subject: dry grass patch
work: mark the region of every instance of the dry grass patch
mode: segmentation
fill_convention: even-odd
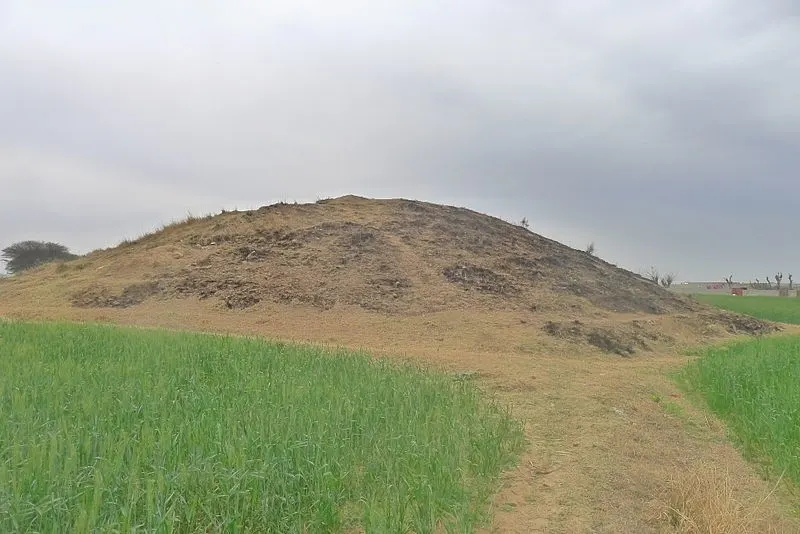
[[[762,534],[786,532],[773,525],[771,519],[764,509],[764,503],[773,495],[781,480],[765,496],[744,496],[738,491],[729,471],[715,466],[707,466],[700,470],[676,475],[670,478],[662,502],[661,519],[666,520],[679,534]]]

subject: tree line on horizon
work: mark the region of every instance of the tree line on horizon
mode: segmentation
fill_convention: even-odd
[[[755,278],[755,282],[749,281],[748,286],[750,289],[763,290],[770,290],[775,289],[780,290],[784,276],[783,272],[779,272],[771,277],[769,275],[765,278],[765,282],[761,282],[760,278]],[[788,289],[790,290],[794,289],[793,275],[790,273],[788,276]],[[730,287],[737,283],[733,281],[733,273],[730,276],[725,278],[725,283]],[[775,284],[773,285],[772,281],[774,278]],[[745,284],[739,283],[737,285],[743,285]]]

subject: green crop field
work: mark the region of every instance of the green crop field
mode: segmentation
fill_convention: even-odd
[[[800,298],[792,297],[750,296],[697,294],[693,296],[698,301],[724,309],[748,315],[761,319],[792,324],[800,324]]]
[[[444,375],[373,360],[364,355],[327,352],[321,349],[222,336],[127,329],[93,325],[0,323],[0,532],[335,532],[340,531],[395,532],[430,532],[442,527],[469,532],[485,518],[487,496],[494,490],[499,472],[511,465],[524,444],[522,427],[503,409],[483,399],[473,384]]]
[[[736,440],[750,459],[764,464],[773,475],[784,474],[800,486],[800,336],[778,336],[747,341],[711,349],[683,370],[678,377],[683,386],[703,397],[711,409],[727,422]]]

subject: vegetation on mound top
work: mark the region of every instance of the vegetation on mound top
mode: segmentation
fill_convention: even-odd
[[[362,528],[369,532],[409,531],[430,532],[442,525],[469,532],[482,518],[481,511],[497,474],[512,461],[523,444],[522,427],[496,406],[483,403],[472,384],[350,354],[327,354],[319,349],[229,337],[71,325],[36,325],[0,322],[0,407],[0,531],[177,531],[323,532]]]

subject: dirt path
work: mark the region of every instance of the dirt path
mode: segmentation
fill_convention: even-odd
[[[494,500],[495,522],[486,532],[599,533],[697,532],[800,532],[798,524],[787,519],[788,511],[781,505],[788,497],[771,498],[756,511],[755,505],[772,490],[727,442],[722,425],[694,409],[663,374],[683,360],[673,354],[637,360],[584,357],[570,359],[539,357],[534,360],[507,362],[503,369],[486,379],[487,388],[514,407],[515,413],[527,422],[527,434],[532,446],[517,469],[505,478],[503,488]],[[689,517],[698,523],[696,530],[674,526],[670,507],[681,505],[679,495],[706,480],[712,484],[699,489],[693,503],[687,503],[687,515],[695,509],[706,517]],[[734,487],[729,495],[721,490]]]
[[[422,362],[432,368],[474,374],[476,383],[489,395],[510,406],[515,416],[525,421],[529,447],[518,466],[503,476],[499,491],[492,501],[493,521],[485,533],[660,533],[664,532],[765,533],[800,533],[800,524],[791,517],[789,489],[781,484],[775,492],[728,442],[721,424],[694,409],[665,375],[688,360],[673,349],[625,358],[552,343],[548,338],[531,337],[530,330],[514,326],[508,315],[481,316],[479,323],[457,316],[408,319],[290,313],[234,314],[199,305],[191,309],[184,303],[156,303],[128,310],[19,309],[0,312],[27,318],[63,318],[260,335],[293,340],[313,341],[369,349]],[[671,505],[680,509],[697,525],[677,525],[677,514],[668,512]]]

